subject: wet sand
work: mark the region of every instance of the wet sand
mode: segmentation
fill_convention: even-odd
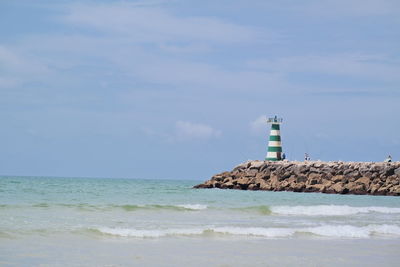
[[[396,239],[296,239],[222,238],[193,238],[189,237],[150,239],[113,238],[102,238],[63,236],[53,237],[34,236],[21,239],[14,239],[2,238],[0,245],[0,265],[5,266],[397,266],[400,259],[400,241]]]

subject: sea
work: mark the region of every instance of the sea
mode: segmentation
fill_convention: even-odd
[[[329,194],[208,189],[195,189],[191,187],[203,181],[183,180],[164,180],[97,178],[0,176],[0,266],[377,266],[400,266],[400,197],[355,195],[333,195]]]

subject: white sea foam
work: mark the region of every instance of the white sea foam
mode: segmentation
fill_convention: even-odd
[[[368,238],[370,234],[370,231],[364,227],[357,227],[349,225],[342,225],[338,226],[334,225],[323,225],[325,226],[321,226],[310,228],[309,228],[302,230],[298,230],[300,231],[304,231],[305,233],[309,233],[321,236],[328,237],[362,238]]]
[[[400,208],[380,207],[373,207],[375,206],[367,207],[353,207],[346,205],[317,205],[315,206],[275,206],[271,207],[271,211],[276,214],[287,215],[295,215],[318,216],[340,216],[351,215],[355,214],[376,212],[377,213],[387,213],[389,214],[400,213]]]
[[[376,236],[381,236],[400,237],[400,227],[396,225],[372,225],[357,227],[359,226],[347,225],[323,225],[315,227],[299,228],[249,227],[238,227],[234,226],[218,227],[171,229],[143,229],[121,228],[111,228],[105,227],[96,229],[102,233],[106,234],[123,237],[150,238],[159,238],[169,236],[198,236],[203,235],[207,232],[237,236],[254,236],[270,238],[278,238],[293,237],[297,234],[307,234],[324,237],[335,238],[370,238]]]
[[[370,230],[370,232],[373,234],[380,234],[391,235],[400,236],[400,227],[396,225],[389,225],[386,224],[382,225],[370,225],[366,227]]]
[[[370,225],[362,227],[358,227],[349,225],[326,225],[322,226],[305,229],[305,232],[327,237],[333,237],[356,238],[367,238],[373,235],[381,235],[400,236],[400,227],[395,225]]]
[[[182,205],[177,205],[177,207],[179,207],[191,210],[203,210],[207,209],[208,206],[207,205],[199,204],[180,204]]]
[[[264,237],[288,237],[294,234],[296,230],[289,228],[273,228],[251,227],[247,228],[241,227],[217,227],[219,228],[210,229],[214,232],[217,233],[221,233],[235,235],[261,236]]]
[[[289,237],[301,233],[306,233],[326,237],[349,238],[368,238],[374,235],[381,236],[381,235],[400,236],[400,227],[396,225],[371,225],[360,227],[349,225],[323,225],[319,226],[306,228],[269,228],[257,227],[253,228],[231,227],[223,227],[211,229],[217,233],[224,233],[234,235],[247,235],[251,236],[274,237]]]
[[[144,238],[148,237],[152,238],[156,238],[168,236],[191,235],[199,235],[204,233],[204,229],[155,229],[149,230],[145,229],[117,228],[111,228],[105,227],[97,229],[102,233],[107,234],[124,237],[133,237]]]

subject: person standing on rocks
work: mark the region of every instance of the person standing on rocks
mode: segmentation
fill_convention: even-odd
[[[385,160],[384,162],[392,162],[392,158],[391,155],[388,155],[388,156]]]

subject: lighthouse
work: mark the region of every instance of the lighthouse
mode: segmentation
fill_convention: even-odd
[[[267,122],[271,124],[271,128],[270,133],[268,145],[268,151],[265,160],[270,161],[278,161],[283,160],[282,155],[282,149],[280,131],[280,125],[282,122],[282,118],[277,118],[277,116],[273,117],[275,118],[269,118],[268,117]]]

